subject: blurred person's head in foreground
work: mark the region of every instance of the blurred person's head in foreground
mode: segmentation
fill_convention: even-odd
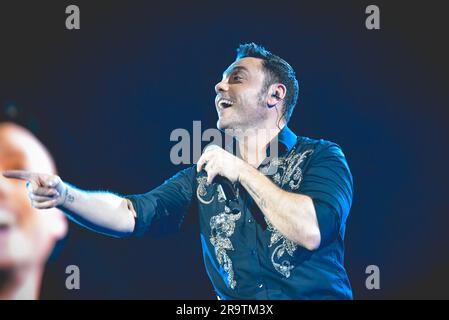
[[[46,262],[58,240],[62,239],[67,234],[67,222],[63,213],[55,208],[41,211],[32,207],[29,200],[27,188],[23,188],[23,181],[5,178],[0,174],[0,299],[37,299],[39,296],[42,278]],[[6,114],[1,109],[0,120],[0,172],[19,169],[52,174],[56,173],[54,161],[46,148],[31,131],[24,127],[22,123],[17,119]]]

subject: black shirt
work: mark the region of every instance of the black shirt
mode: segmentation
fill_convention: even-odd
[[[278,135],[279,147],[278,156],[271,158],[257,169],[263,173],[281,188],[287,191],[306,195],[312,198],[318,220],[321,236],[321,244],[317,250],[310,251],[284,237],[264,216],[253,200],[242,186],[236,186],[241,213],[231,214],[222,190],[217,183],[207,184],[205,172],[197,173],[195,165],[181,171],[158,187],[145,194],[128,196],[132,202],[137,214],[136,224],[134,234],[138,236],[147,233],[164,233],[179,229],[192,202],[198,200],[200,229],[204,263],[209,277],[220,299],[352,299],[352,291],[344,266],[344,238],[346,221],[352,203],[353,189],[352,176],[344,156],[339,146],[332,142],[296,136],[288,127],[284,127]]]

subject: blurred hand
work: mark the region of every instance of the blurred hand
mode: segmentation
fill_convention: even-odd
[[[29,196],[32,206],[38,209],[47,209],[64,205],[66,198],[67,190],[67,186],[58,175],[42,174],[21,170],[9,170],[3,172],[3,177],[18,179],[26,181],[26,186],[29,192]]]

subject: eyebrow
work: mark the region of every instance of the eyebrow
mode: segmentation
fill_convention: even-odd
[[[235,71],[244,71],[248,72],[248,69],[246,67],[242,66],[234,66],[231,70],[227,70],[223,73],[223,77]]]

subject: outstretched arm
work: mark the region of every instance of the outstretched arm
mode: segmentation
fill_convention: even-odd
[[[59,206],[63,208],[67,215],[77,222],[94,231],[116,237],[124,237],[131,234],[134,230],[135,218],[135,212],[130,201],[112,193],[106,192],[89,192],[78,189],[62,181],[58,175],[42,174],[19,170],[3,171],[3,177],[19,179],[26,181],[30,199],[33,207],[40,209],[46,209]]]

